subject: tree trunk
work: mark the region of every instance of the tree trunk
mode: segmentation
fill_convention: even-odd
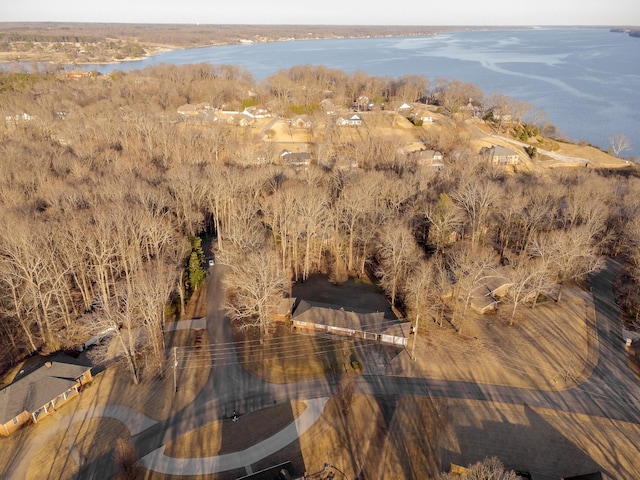
[[[556,302],[559,303],[561,300],[563,291],[564,283],[560,281],[559,286],[558,294]]]

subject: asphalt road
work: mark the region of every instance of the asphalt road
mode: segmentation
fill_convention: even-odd
[[[640,423],[640,388],[637,380],[627,365],[612,284],[619,265],[608,259],[605,269],[593,275],[591,281],[595,304],[597,330],[598,362],[587,381],[569,390],[549,392],[493,385],[381,375],[365,375],[358,377],[355,383],[357,393],[376,395],[396,395],[400,394],[467,399],[526,405]],[[243,369],[234,352],[230,351],[228,360],[214,363],[205,387],[191,404],[156,430],[139,434],[135,442],[141,456],[185,433],[209,422],[229,417],[235,409],[239,414],[288,400],[304,400],[331,396],[337,391],[338,378],[330,378],[279,385],[266,383],[251,375]],[[232,341],[230,323],[225,315],[224,304],[225,296],[222,280],[224,266],[216,265],[210,269],[207,327],[210,341],[214,344],[226,344]]]

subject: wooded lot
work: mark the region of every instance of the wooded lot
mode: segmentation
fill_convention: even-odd
[[[202,65],[180,67],[164,65],[139,71],[73,79],[50,73],[0,73],[0,348],[4,368],[36,350],[53,351],[70,348],[111,327],[115,333],[111,339],[127,361],[133,381],[138,382],[142,364],[160,373],[165,356],[162,330],[168,313],[179,310],[189,292],[199,286],[194,272],[212,252],[199,253],[195,235],[216,235],[216,261],[231,265],[228,281],[230,315],[241,327],[258,327],[267,334],[272,312],[291,281],[304,281],[311,273],[325,272],[336,282],[367,273],[377,279],[391,301],[412,321],[419,314],[462,331],[466,313],[494,268],[511,266],[510,290],[503,300],[515,311],[546,296],[560,301],[563,284],[581,280],[598,267],[602,256],[628,255],[636,278],[640,237],[640,183],[635,170],[558,169],[523,173],[490,164],[471,149],[463,117],[457,117],[471,92],[480,101],[481,91],[459,82],[430,84],[420,77],[377,78],[358,72],[351,74],[319,67],[296,67],[258,83],[238,67]],[[407,161],[398,143],[378,136],[370,126],[345,143],[318,106],[326,99],[347,110],[362,95],[392,103],[431,98],[451,120],[449,129],[419,134],[427,147],[445,153],[445,168],[420,167]],[[241,110],[246,106],[265,105],[274,115],[293,116],[294,106],[304,106],[316,126],[326,123],[321,140],[312,145],[312,162],[306,169],[277,163],[277,142],[267,141],[253,129],[219,121],[201,123],[186,121],[176,112],[180,105],[201,103],[220,109]],[[357,168],[333,169],[325,166],[340,155],[350,156]]]

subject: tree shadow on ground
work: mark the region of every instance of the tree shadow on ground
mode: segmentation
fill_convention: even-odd
[[[456,407],[452,424],[451,443],[443,448],[441,453],[444,468],[454,464],[466,466],[482,460],[486,457],[497,456],[508,469],[534,472],[558,478],[603,470],[601,466],[576,445],[576,438],[569,438],[561,433],[542,416],[528,406],[502,406],[487,402],[469,402]],[[577,429],[572,431],[572,435],[579,436],[581,432]]]

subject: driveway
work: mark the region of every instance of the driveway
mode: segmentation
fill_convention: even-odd
[[[132,430],[132,439],[145,467],[151,470],[167,473],[183,472],[204,473],[242,466],[248,466],[282,448],[295,439],[319,417],[327,398],[336,392],[338,379],[329,378],[279,385],[266,383],[252,376],[241,367],[234,349],[228,347],[233,341],[229,322],[224,309],[225,294],[222,282],[224,265],[212,266],[209,283],[206,327],[212,344],[224,345],[225,356],[216,358],[205,386],[193,402],[164,423],[155,423],[145,420]],[[598,361],[590,377],[583,383],[571,389],[562,391],[540,391],[493,385],[381,375],[364,375],[357,378],[355,385],[357,393],[371,395],[396,395],[400,394],[477,400],[539,407],[625,421],[640,424],[640,389],[634,375],[627,366],[613,287],[613,280],[621,267],[614,260],[607,260],[605,268],[591,277],[597,329]],[[311,408],[283,431],[244,451],[217,457],[190,459],[172,459],[164,455],[164,445],[185,433],[211,422],[229,418],[233,409],[240,413],[262,408],[275,402],[285,402],[291,400],[304,400]],[[92,474],[94,478],[101,478],[98,463],[84,467],[83,472]],[[120,416],[117,409],[107,412],[95,411],[91,416]]]

